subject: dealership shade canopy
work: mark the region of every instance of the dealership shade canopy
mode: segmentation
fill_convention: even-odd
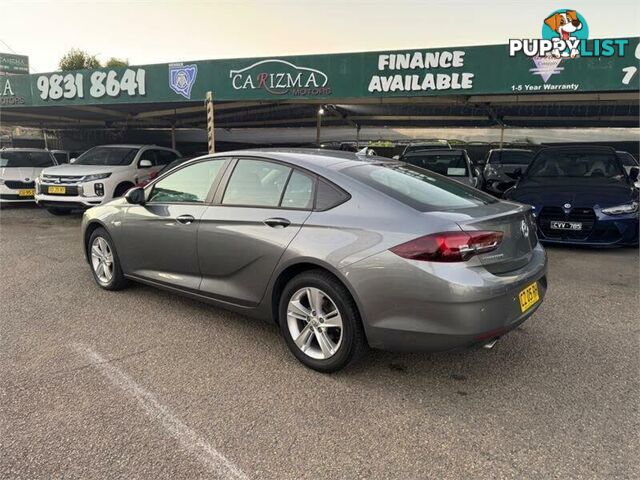
[[[42,74],[0,77],[0,121],[4,125],[18,125],[51,129],[205,127],[204,100],[208,90],[214,93],[216,128],[307,127],[316,125],[318,110],[323,108],[322,125],[362,127],[370,126],[461,127],[637,127],[639,115],[638,100],[638,38],[630,38],[623,51],[614,56],[587,56],[589,41],[583,56],[574,58],[511,56],[507,45],[302,56],[214,60]]]

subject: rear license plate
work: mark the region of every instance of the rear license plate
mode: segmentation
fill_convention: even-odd
[[[582,230],[582,223],[578,222],[555,221],[551,221],[550,226],[551,229],[562,230],[569,230],[578,231]]]
[[[18,196],[23,197],[33,197],[35,193],[35,190],[33,189],[20,189],[22,190],[18,190]]]
[[[48,191],[49,194],[65,194],[66,192],[66,187],[64,186],[49,186],[47,191]]]
[[[521,311],[524,313],[539,301],[539,294],[537,284],[537,282],[528,286],[519,293],[519,300]]]

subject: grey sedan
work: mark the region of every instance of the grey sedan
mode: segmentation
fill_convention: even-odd
[[[540,306],[546,291],[546,254],[537,239],[530,207],[498,200],[476,189],[407,163],[351,153],[314,150],[254,150],[223,153],[191,160],[163,174],[148,185],[130,190],[124,197],[86,211],[83,219],[83,246],[97,285],[110,291],[124,288],[131,279],[277,323],[292,353],[307,366],[323,372],[337,371],[371,347],[405,351],[439,351],[492,342],[525,321]]]

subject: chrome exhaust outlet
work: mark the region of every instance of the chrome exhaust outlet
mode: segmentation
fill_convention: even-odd
[[[495,339],[483,345],[483,348],[486,349],[490,350],[491,349],[494,347],[498,340],[498,338]]]

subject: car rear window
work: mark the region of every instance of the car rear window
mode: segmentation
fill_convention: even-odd
[[[467,176],[469,172],[466,159],[463,153],[458,152],[452,153],[413,153],[408,155],[403,158],[404,161],[412,165],[424,168],[442,175],[451,176]]]
[[[466,186],[461,183],[412,165],[400,163],[387,163],[383,164],[376,164],[360,165],[346,168],[341,172],[419,211],[425,211],[459,209],[484,205],[497,202],[495,198],[478,190]]]
[[[10,151],[0,151],[0,167],[46,167],[56,165],[49,152]]]
[[[500,151],[499,150],[491,152],[488,162],[490,164],[504,164],[525,165],[529,165],[534,156],[533,152],[523,151]]]

